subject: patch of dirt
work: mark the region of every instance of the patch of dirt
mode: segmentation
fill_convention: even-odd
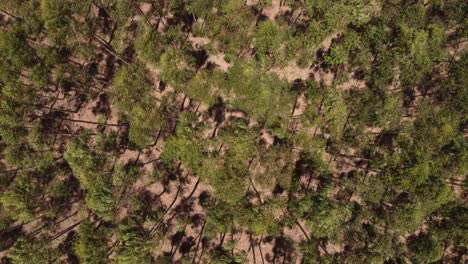
[[[207,61],[208,62],[210,62],[218,66],[221,70],[226,71],[227,71],[230,66],[231,66],[224,58],[224,54],[220,53],[215,55],[210,55]]]
[[[69,118],[74,120],[85,121],[83,122],[71,122],[72,130],[76,131],[80,128],[89,129],[91,130],[95,129],[100,118],[98,117],[104,117],[107,115],[111,116],[111,120],[115,121],[117,119],[115,113],[115,108],[107,109],[108,106],[106,102],[102,102],[98,95],[98,98],[85,104],[85,105],[81,107],[79,111],[71,114]],[[112,130],[116,131],[119,127],[107,126],[106,125],[106,129]],[[103,121],[108,124],[115,124],[117,123],[112,123],[104,118]],[[90,121],[92,123],[86,123]],[[113,113],[114,115],[110,114]]]
[[[262,237],[260,237],[262,238],[258,241],[256,249],[258,249],[258,253],[255,254],[261,259],[259,261],[257,258],[257,263],[264,263],[262,259],[262,255],[266,263],[273,263],[274,247],[275,245],[274,240],[268,240]]]
[[[188,41],[191,42],[192,46],[196,49],[199,49],[206,45],[210,43],[210,39],[203,37],[195,37],[191,32],[188,37]]]
[[[293,82],[295,80],[299,79],[304,80],[308,80],[313,72],[312,69],[308,68],[300,68],[297,64],[293,63],[289,63],[287,66],[281,69],[279,68],[273,68],[271,71],[275,73],[281,78],[288,80],[289,82]]]
[[[317,83],[321,83],[326,86],[331,86],[333,83],[335,76],[335,75],[332,71],[326,70],[326,71],[322,69],[318,69],[318,70],[313,71],[313,76],[315,80]]]
[[[273,146],[274,141],[274,137],[270,130],[264,129],[262,129],[260,132],[260,142],[262,142],[266,148],[269,148],[272,144]]]
[[[304,114],[307,104],[306,105],[307,101],[305,95],[302,94],[298,96],[295,107],[294,111],[293,116],[300,116]]]
[[[364,81],[363,80],[359,80],[352,78],[349,79],[349,80],[336,86],[336,89],[340,91],[341,91],[360,90],[366,88],[366,85]]]
[[[294,242],[299,243],[302,241],[307,240],[307,238],[304,233],[298,225],[297,224],[292,227],[293,228],[286,227],[283,231],[284,235],[289,238],[293,240]],[[302,227],[309,237],[310,237],[311,232],[309,229],[301,219],[300,222],[300,223]]]
[[[62,232],[83,220],[84,220],[84,216],[80,214],[79,209],[79,203],[74,203],[76,204],[72,204],[72,206],[68,213],[66,215],[65,219],[60,220],[57,225],[53,227],[55,231],[50,231],[48,235],[48,237],[52,237],[54,235],[58,235]],[[68,234],[64,234],[59,237],[51,242],[52,247],[55,248],[61,244],[66,238]],[[66,233],[68,233],[72,231],[72,230],[76,230],[79,226],[78,224],[71,229]],[[78,212],[75,215],[74,212]]]
[[[380,134],[382,132],[382,128],[378,127],[366,127],[365,129],[365,133],[376,134]]]
[[[268,7],[263,9],[263,15],[264,15],[270,19],[270,20],[275,21],[276,17],[277,17],[286,12],[291,10],[291,8],[287,6],[283,5],[284,6],[280,6],[280,0],[272,0],[271,5]]]
[[[258,0],[246,0],[245,3],[247,6],[255,6],[258,2]]]
[[[352,197],[351,195],[350,201],[355,202],[359,204],[362,204],[362,198],[355,193],[353,191]]]
[[[320,45],[320,48],[325,51],[328,51],[330,48],[332,44],[334,39],[338,37],[341,33],[340,32],[336,32],[336,33],[330,35],[325,38]]]
[[[465,181],[466,176],[462,175],[456,177],[452,180],[447,181],[448,184],[451,188],[454,194],[455,198],[465,202],[465,204],[468,200],[466,198],[468,195],[467,190],[462,186]]]
[[[319,180],[315,179],[313,173],[314,172],[306,172],[305,174],[301,175],[300,182],[303,186],[305,186],[309,189],[313,191],[316,191],[318,188],[319,182],[320,184]]]
[[[165,217],[166,220],[170,219],[175,216],[177,212],[175,209],[183,203],[191,203],[190,210],[184,217],[190,219],[190,223],[186,223],[183,229],[177,228],[174,224],[174,220],[169,223],[165,221],[169,226],[168,231],[160,245],[160,252],[172,252],[173,256],[173,261],[179,260],[184,255],[185,255],[188,248],[196,248],[196,245],[203,236],[201,233],[203,226],[202,220],[205,215],[205,210],[198,202],[199,198],[203,192],[213,193],[214,191],[212,187],[201,182],[198,185],[189,200],[187,200],[188,197],[193,191],[197,181],[195,178],[190,178],[190,182],[184,186],[171,210],[169,210]],[[176,194],[174,189],[171,194],[162,194],[161,199],[162,203],[168,207],[173,201]],[[181,237],[179,242],[175,244],[173,239],[178,231],[183,231],[183,237]],[[202,249],[200,244],[196,251],[193,249],[190,250],[191,253],[198,252]],[[181,213],[177,214],[180,218]],[[200,219],[197,221],[193,220]]]
[[[141,3],[140,6],[141,11],[145,14],[146,14],[150,11],[152,7],[151,3]]]
[[[246,232],[242,231],[234,235],[234,240],[236,241],[234,250],[234,254],[237,254],[243,252],[249,252],[250,246],[250,236]],[[248,263],[254,263],[252,262],[254,261],[250,262]],[[251,255],[250,258],[252,257]]]
[[[117,163],[122,164],[126,164],[130,162],[135,162],[136,160],[139,156],[139,151],[133,150],[125,149],[123,153],[120,155],[119,156],[117,160]]]
[[[339,253],[344,251],[342,250],[344,250],[342,246],[333,244],[331,242],[327,242],[326,247],[327,254],[334,254]],[[321,255],[323,255],[326,253],[322,251],[322,249],[321,248],[320,251]]]
[[[161,70],[148,63],[146,64],[145,65],[147,70],[149,71],[155,85],[155,88],[158,89],[159,89],[159,84],[161,72]]]
[[[454,46],[451,46],[447,48],[448,53],[457,61],[460,60],[461,56],[461,55],[463,52],[463,51],[467,50],[468,46],[468,40],[465,40],[460,43]]]

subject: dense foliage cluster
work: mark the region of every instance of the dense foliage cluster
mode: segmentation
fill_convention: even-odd
[[[462,0],[82,0],[0,0],[0,263],[429,263],[462,263],[467,261],[468,85],[468,3]]]

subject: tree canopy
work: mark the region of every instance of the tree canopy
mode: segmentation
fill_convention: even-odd
[[[466,263],[467,248],[468,102],[467,2],[462,0],[428,1],[390,0],[222,0],[1,0],[0,5],[0,263],[394,263]]]

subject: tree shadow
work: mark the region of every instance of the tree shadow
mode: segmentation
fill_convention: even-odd
[[[209,63],[208,61],[205,68],[209,71],[211,72],[212,71],[217,68],[218,65],[214,63],[209,61]]]
[[[215,198],[207,191],[203,191],[199,196],[198,199],[199,204],[203,207],[206,208],[214,206],[216,202]]]
[[[285,189],[281,185],[277,183],[274,188],[273,190],[273,194],[277,196],[278,196],[284,193]]]
[[[16,226],[8,228],[0,231],[0,252],[9,248],[14,244],[21,234],[22,228],[21,224]]]
[[[93,108],[92,110],[93,114],[97,115],[98,114],[102,114],[108,116],[110,116],[111,112],[110,103],[108,97],[108,95],[104,93],[102,93],[98,95],[98,100],[96,104]]]
[[[197,245],[196,244],[194,237],[190,236],[191,237],[186,238],[181,244],[179,248],[179,252],[183,255],[189,254],[193,246]]]
[[[115,72],[115,66],[116,68],[115,62],[115,58],[112,56],[106,56],[105,61],[105,66],[103,74],[108,80],[112,79]]]
[[[295,79],[292,84],[291,86],[291,90],[294,91],[298,93],[302,93],[306,90],[307,86],[305,81],[301,79]]]
[[[209,116],[213,118],[217,125],[218,125],[225,121],[225,113],[226,107],[221,97],[218,97],[215,104],[211,106],[208,110]]]
[[[180,244],[185,235],[185,232],[183,231],[179,231],[177,232],[173,235],[171,237],[171,246],[174,247],[178,247],[176,246]]]
[[[61,253],[62,252],[66,252],[67,260],[66,258],[66,263],[74,264],[78,264],[80,263],[78,258],[75,254],[74,248],[74,244],[77,233],[75,230],[69,231],[65,239],[58,247]]]
[[[204,65],[208,58],[208,54],[207,54],[206,50],[202,49],[200,50],[195,50],[191,51],[191,55],[195,58],[195,62],[196,68],[199,68]]]
[[[282,259],[282,263],[292,263],[295,254],[293,253],[295,252],[293,243],[287,239],[283,237],[279,237],[275,239],[275,243],[273,249],[273,262],[275,263],[281,259]]]

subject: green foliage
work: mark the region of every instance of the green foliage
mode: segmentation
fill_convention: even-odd
[[[450,202],[453,198],[452,193],[446,184],[434,179],[430,179],[433,181],[427,181],[427,183],[419,186],[418,195],[408,202],[393,208],[389,217],[389,221],[393,230],[401,234],[408,232],[412,232],[422,225],[425,218],[431,213],[441,206]]]
[[[105,155],[102,155],[96,148],[89,144],[90,140],[90,136],[86,133],[82,133],[75,141],[69,144],[64,156],[74,173],[78,176],[80,183],[82,189],[87,190],[86,201],[87,206],[98,215],[106,220],[111,220],[113,216],[114,199],[113,195],[112,176],[106,165],[108,161]]]
[[[398,29],[398,40],[397,40],[399,51],[401,55],[401,80],[403,85],[409,85],[414,83],[422,78],[424,74],[427,74],[431,72],[433,66],[433,62],[442,59],[443,53],[440,49],[444,37],[437,25],[433,24],[428,26],[428,30],[418,30],[403,24]]]
[[[465,70],[468,66],[468,52],[464,51],[461,55],[460,60],[451,63],[448,74],[448,78],[438,85],[436,92],[438,97],[446,104],[446,108],[455,116],[457,112],[461,116],[461,120],[466,121],[467,119],[468,108],[466,102],[468,102],[468,89],[466,88],[468,83],[468,78],[465,73]]]
[[[248,173],[246,169],[239,166],[235,166],[236,163],[227,163],[220,159],[211,159],[204,162],[200,175],[215,188],[216,197],[223,201],[231,203],[236,203],[245,197],[248,184]]]
[[[463,220],[468,216],[468,212],[467,208],[462,205],[453,202],[446,204],[435,212],[434,213],[434,217],[430,219],[430,227],[432,238],[439,243],[443,243],[454,246],[459,245],[465,245],[468,243],[468,239],[466,236],[465,231],[467,227],[467,223]]]
[[[27,41],[27,35],[25,31],[19,26],[11,26],[13,27],[3,28],[0,32],[0,49],[2,52],[0,56],[4,64],[0,73],[12,73],[20,70],[24,67],[29,67],[33,66],[34,51],[29,45]],[[4,76],[0,75],[2,80],[8,80]]]
[[[431,263],[440,260],[442,253],[442,245],[438,244],[431,236],[423,235],[418,237],[411,239],[408,244],[408,249],[410,250],[411,258],[414,262],[421,263]]]
[[[307,192],[304,198],[296,201],[292,201],[290,205],[295,213],[296,212],[305,219],[307,224],[313,232],[312,235],[317,238],[322,238],[327,237],[332,239],[336,239],[342,236],[342,230],[340,230],[342,226],[351,216],[351,209],[348,205],[343,205],[331,200],[323,193],[317,193]]]
[[[164,120],[157,105],[157,101],[153,94],[154,88],[153,82],[149,76],[149,72],[144,67],[144,65],[137,63],[124,68],[116,74],[112,91],[112,97],[120,112],[126,113],[130,124],[129,135],[129,139],[141,148],[152,143],[156,135],[156,131],[164,126]]]
[[[269,149],[262,153],[260,157],[255,160],[252,166],[254,171],[252,177],[256,183],[260,186],[269,190],[273,190],[277,185],[284,189],[289,189],[292,175],[293,167],[292,155],[287,146],[275,145],[269,148]]]
[[[326,63],[333,66],[339,65],[343,63],[344,63],[346,54],[342,47],[338,46],[333,46],[327,54],[325,54],[325,58],[324,58]]]
[[[190,138],[180,137],[174,137],[166,141],[164,151],[162,155],[162,159],[166,162],[175,161],[181,161],[188,169],[192,171],[196,171],[201,164],[203,157],[202,144],[195,141]]]
[[[148,98],[154,89],[154,85],[149,73],[141,63],[137,63],[126,67],[124,67],[118,72],[114,78],[112,90],[113,99],[118,107],[121,111],[130,111],[132,107],[141,103],[148,99]]]
[[[192,78],[186,88],[182,89],[189,97],[199,101],[206,104],[211,105],[215,102],[216,98],[219,94],[219,90],[218,86],[222,79],[222,75],[218,72],[210,72],[206,70],[200,70],[194,78]]]
[[[175,88],[180,88],[184,87],[189,80],[193,77],[194,73],[193,65],[194,59],[190,55],[183,51],[172,48],[174,47],[169,47],[166,51],[161,57],[160,66],[161,64],[161,77],[163,81]]]
[[[31,173],[22,173],[16,177],[16,178],[9,190],[4,191],[0,197],[0,203],[7,211],[7,213],[11,218],[22,221],[28,221],[34,219],[34,214],[36,207],[35,200],[36,196],[40,191],[37,186],[33,181],[34,177]]]
[[[167,39],[157,31],[147,28],[143,26],[143,28],[139,34],[135,44],[135,47],[142,61],[146,62],[153,65],[158,65],[165,48],[169,43]]]
[[[101,182],[99,178],[98,180],[88,192],[86,198],[86,203],[88,207],[92,210],[99,216],[106,220],[110,221],[113,217],[114,200],[111,183]]]
[[[196,173],[203,161],[204,157],[204,153],[203,142],[199,139],[195,133],[196,128],[193,127],[197,117],[191,113],[185,113],[180,115],[178,126],[176,130],[176,134],[167,140],[165,143],[164,151],[161,156],[162,160],[167,164],[173,161],[180,161],[190,172]]]
[[[267,235],[278,236],[281,232],[280,219],[275,218],[274,213],[275,213],[275,209],[279,211],[277,207],[278,205],[273,202],[268,202],[259,206],[250,208],[246,208],[241,205],[239,209],[236,210],[236,220],[240,225],[248,228],[251,233],[257,236],[260,235]]]
[[[155,137],[157,133],[156,131],[160,130],[163,126],[164,120],[159,109],[155,106],[156,102],[153,100],[149,100],[149,102],[145,102],[139,105],[135,105],[128,114],[128,118],[130,123],[129,138],[132,142],[134,142],[137,146],[142,148],[153,143]]]
[[[81,13],[85,11],[90,1],[81,1],[77,2],[68,0],[41,0],[40,11],[41,9],[41,16],[44,22],[44,25],[48,33],[48,37],[58,45],[60,46],[64,46],[70,41],[70,37],[75,30],[75,25],[76,21],[74,16]]]
[[[317,263],[320,256],[318,241],[317,241],[313,239],[312,240],[304,241],[298,246],[300,250],[303,255],[302,263],[307,264]]]
[[[136,263],[141,262],[145,263],[150,262],[151,258],[151,249],[155,246],[153,242],[146,239],[143,235],[141,228],[135,221],[130,219],[125,219],[118,227],[118,237],[121,242],[121,244],[117,247],[115,259],[116,263]]]
[[[78,177],[81,185],[83,189],[88,189],[92,187],[94,183],[99,177],[103,177],[105,174],[105,170],[102,169],[106,161],[104,156],[99,155],[96,151],[91,148],[89,144],[90,136],[86,133],[82,133],[75,141],[68,145],[66,152],[64,153],[64,157],[72,169]]]
[[[209,263],[218,264],[240,264],[245,263],[246,259],[246,258],[245,254],[240,253],[233,256],[230,255],[228,251],[222,248],[218,248],[213,251],[210,257],[211,262]]]
[[[107,246],[107,233],[104,227],[96,228],[90,221],[86,221],[81,224],[79,230],[79,236],[74,248],[76,254],[82,263],[98,264],[107,262],[108,247]]]
[[[282,36],[281,31],[273,22],[269,21],[264,21],[259,23],[257,31],[254,37],[255,39],[255,46],[257,55],[261,58],[266,56],[271,55],[279,48],[282,40]]]
[[[227,103],[246,112],[254,119],[265,119],[269,116],[276,117],[283,116],[287,116],[290,112],[292,108],[294,97],[288,88],[288,84],[284,80],[280,80],[275,74],[267,73],[262,74],[257,65],[253,62],[243,63],[237,60],[227,74],[226,83],[222,85],[224,92],[232,97]]]
[[[225,233],[230,230],[234,223],[235,212],[230,204],[221,201],[216,204],[213,208],[209,208],[207,212],[206,225],[206,231],[205,235],[212,238],[216,237],[216,235],[221,233]]]
[[[468,105],[466,1],[324,0],[295,1],[123,0],[4,0],[0,2],[0,237],[0,250],[6,252],[5,263],[52,263],[57,262],[112,263],[246,263],[252,253],[268,262],[335,263],[463,263],[466,246],[466,195],[468,164],[468,144],[466,138]],[[156,243],[171,240],[171,252],[162,252]],[[251,248],[240,246],[246,233],[250,236]],[[330,245],[340,246],[340,252],[329,251]],[[81,220],[69,226],[69,221],[78,215]]]
[[[187,11],[195,15],[196,16],[204,19],[212,15],[210,11],[211,11],[215,4],[211,1],[207,0],[194,0],[196,1],[188,0],[184,0],[184,3],[186,6]]]
[[[240,0],[229,0],[220,2],[217,5],[217,12],[213,15],[208,16],[204,26],[200,31],[212,40],[211,46],[216,52],[221,52],[225,54],[227,58],[234,58],[245,46],[249,41],[252,34],[253,23],[250,23],[256,19],[251,9],[245,8],[244,1]]]
[[[37,240],[21,236],[15,243],[8,254],[8,256],[12,261],[14,263],[23,264],[32,263],[45,264],[50,263],[58,259],[59,253],[57,250],[52,248],[50,244],[43,240]]]

